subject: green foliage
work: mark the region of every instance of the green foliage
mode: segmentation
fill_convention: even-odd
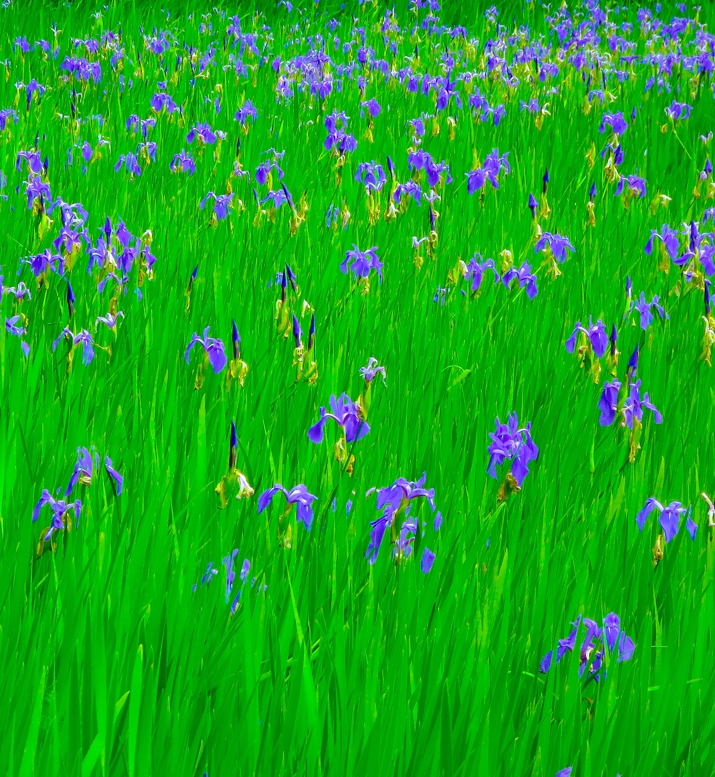
[[[66,344],[50,349],[67,320],[64,281],[52,274],[48,288],[36,290],[25,305],[31,357],[24,359],[17,340],[0,327],[0,684],[0,773],[27,775],[447,775],[550,775],[570,763],[576,775],[704,775],[715,760],[711,651],[715,636],[714,549],[700,492],[715,490],[713,372],[702,361],[702,295],[675,293],[677,267],[666,276],[642,250],[651,229],[702,217],[703,202],[690,194],[708,151],[697,138],[714,124],[711,93],[704,89],[689,121],[660,132],[671,96],[643,92],[642,80],[619,85],[618,110],[639,110],[626,138],[626,171],[646,177],[650,196],[625,208],[604,177],[600,159],[590,170],[584,155],[607,142],[598,132],[601,107],[584,116],[582,84],[567,79],[540,131],[517,103],[532,96],[527,84],[513,94],[499,128],[458,114],[454,141],[442,114],[438,134],[424,142],[435,160],[449,161],[455,184],[440,189],[437,248],[417,272],[410,238],[429,232],[427,208],[413,205],[394,222],[368,223],[365,191],[354,179],[357,162],[393,158],[406,179],[407,122],[434,103],[404,90],[369,92],[384,105],[370,145],[354,84],[322,104],[304,93],[286,107],[277,104],[267,65],[247,80],[217,66],[192,89],[187,66],[171,93],[187,114],[186,126],[161,115],[152,133],[158,159],[133,180],[113,164],[139,142],[124,129],[131,112],[146,118],[161,70],[146,56],[143,76],[134,74],[140,27],[168,27],[198,46],[200,15],[165,18],[155,6],[113,5],[98,22],[85,5],[29,14],[18,5],[2,12],[2,51],[13,63],[0,89],[2,107],[15,100],[14,82],[35,79],[53,88],[0,141],[0,167],[11,179],[0,212],[6,285],[20,257],[48,248],[60,221],[40,240],[18,184],[14,155],[39,140],[54,194],[86,206],[94,239],[107,216],[122,219],[136,236],[151,228],[156,277],[121,298],[118,334],[100,329],[96,359],[85,367],[78,352],[68,373]],[[598,426],[599,390],[563,347],[574,323],[590,316],[619,324],[621,363],[641,343],[640,377],[665,422],[646,420],[636,460],[630,464],[623,430]],[[422,575],[417,559],[396,568],[384,547],[374,567],[364,559],[375,502],[365,491],[426,472],[444,518],[431,574]],[[551,175],[547,229],[568,235],[576,248],[555,280],[540,269],[538,298],[486,281],[478,298],[453,289],[441,306],[432,298],[458,260],[508,251],[538,268],[527,196],[539,192],[545,166]],[[123,76],[135,83],[123,93],[106,60],[101,84],[85,87],[80,113],[105,117],[73,134],[60,115],[71,112],[58,61],[10,51],[16,35],[50,38],[53,18],[67,41],[121,26],[127,52]],[[208,191],[225,192],[239,130],[232,116],[248,96],[259,116],[241,142],[240,163],[252,173],[270,145],[285,151],[285,182],[297,203],[305,191],[309,211],[292,237],[287,206],[257,228],[251,182],[233,177],[234,209],[213,228],[198,203]],[[605,683],[583,685],[575,655],[542,676],[538,664],[579,613],[598,619],[615,610],[638,646],[632,661],[610,668]],[[125,475],[124,493],[116,498],[103,472],[77,491],[83,502],[82,523],[37,557],[41,526],[30,517],[42,489],[65,488],[79,446],[93,446]],[[279,547],[277,505],[257,516],[256,497],[220,507],[214,488],[225,473],[231,419],[239,433],[238,465],[256,491],[304,482],[318,498],[312,532],[294,524],[292,549]],[[387,386],[375,380],[369,418],[372,432],[354,447],[354,475],[332,457],[333,428],[319,447],[305,437],[331,393],[357,397],[364,386],[358,371],[372,355],[387,367]],[[317,317],[318,383],[295,382],[292,342],[276,335],[274,279],[288,261]],[[499,482],[486,476],[488,433],[514,409],[531,427],[541,453],[521,491],[498,505]],[[236,319],[249,372],[243,388],[208,369],[201,389],[194,388],[198,354],[182,359],[189,338],[207,326],[230,347],[231,320]],[[651,495],[695,505],[696,543],[681,531],[654,569],[655,520],[640,534],[633,517]],[[230,132],[217,162],[205,147],[193,178],[168,172],[191,124],[203,120]],[[622,321],[626,275],[636,290],[660,295],[671,318],[644,332]],[[345,109],[359,144],[336,185],[335,161],[323,147],[325,114]],[[365,295],[338,267],[351,245],[379,247],[385,278]],[[494,147],[510,152],[511,172],[496,191],[467,196],[465,173]],[[72,272],[77,328],[91,328],[108,307],[81,257]],[[235,548],[251,562],[250,577],[234,615],[225,600],[222,558]],[[111,142],[85,173],[63,162],[74,141],[96,142],[98,133]],[[326,229],[324,215],[330,204],[351,212],[347,228]],[[283,51],[288,16],[271,9],[276,51]],[[597,182],[596,227],[588,227],[585,203],[591,181]],[[656,190],[673,198],[666,210],[648,211]],[[209,560],[220,570],[211,585],[199,584]],[[203,102],[222,84],[221,114]],[[370,30],[381,12],[371,5],[359,11]],[[186,285],[195,265],[200,268],[186,313]],[[687,94],[690,73],[671,78]],[[487,35],[480,15],[473,34]]]

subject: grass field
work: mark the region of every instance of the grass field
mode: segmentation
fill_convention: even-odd
[[[703,493],[715,497],[715,381],[708,357],[709,275],[715,274],[715,187],[711,168],[715,49],[709,7],[508,4],[500,8],[312,5],[172,7],[22,4],[15,0],[0,9],[0,216],[2,281],[0,343],[0,692],[0,773],[11,775],[544,775],[573,766],[573,777],[705,776],[715,772],[713,520]],[[313,439],[322,409],[344,392],[349,399]],[[604,323],[565,347],[575,324]],[[637,519],[650,497],[659,502],[640,530]],[[489,437],[515,412],[520,426]]]

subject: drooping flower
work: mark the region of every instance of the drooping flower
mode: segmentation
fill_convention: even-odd
[[[604,133],[607,127],[610,127],[613,132],[616,136],[621,136],[627,130],[628,126],[622,112],[611,114],[605,113],[599,127],[599,132]]]
[[[41,555],[42,542],[46,542],[50,540],[54,532],[68,528],[70,525],[66,517],[68,512],[72,510],[75,516],[76,525],[79,525],[80,516],[82,504],[80,500],[68,503],[63,500],[58,500],[54,499],[48,490],[44,489],[38,502],[33,509],[32,521],[36,522],[44,505],[49,505],[52,512],[52,521],[43,538],[38,551]]]
[[[688,509],[683,506],[681,502],[674,501],[665,506],[652,497],[647,499],[645,505],[636,516],[636,521],[640,532],[643,530],[647,519],[652,512],[657,509],[660,514],[659,518],[660,524],[663,530],[666,542],[670,542],[676,535],[678,531],[681,517],[688,513]],[[687,528],[693,540],[695,539],[695,531],[698,527],[689,519]]]
[[[318,497],[309,493],[306,486],[302,484],[297,485],[289,491],[279,484],[275,484],[273,487],[265,491],[259,496],[258,503],[258,513],[260,514],[268,505],[276,494],[280,492],[284,494],[288,506],[296,503],[296,516],[298,521],[302,522],[308,532],[311,528],[312,522],[314,517],[312,504]]]
[[[200,123],[191,128],[186,138],[187,143],[193,143],[195,139],[199,141],[200,144],[215,144],[217,139],[217,134],[213,132],[209,124],[204,122],[205,123]]]
[[[495,422],[496,428],[494,433],[488,433],[492,441],[488,448],[490,458],[487,472],[492,478],[497,478],[496,468],[507,460],[513,462],[510,473],[512,490],[519,490],[522,486],[525,478],[529,471],[528,462],[538,459],[539,450],[533,441],[531,434],[531,421],[524,428],[519,428],[517,412],[509,414],[507,424],[502,424],[497,417]]]
[[[577,322],[571,335],[566,342],[566,349],[569,353],[573,353],[579,333],[583,333],[590,344],[596,356],[600,358],[605,355],[608,345],[608,338],[605,325],[600,318],[594,326],[591,319],[589,319],[589,325],[588,329],[582,326],[581,322]]]
[[[202,339],[197,333],[194,333],[185,351],[185,361],[189,363],[191,349],[197,344],[201,345],[215,373],[221,372],[227,364],[227,359],[223,342],[219,339],[209,337],[210,327],[205,327]]]
[[[587,629],[579,650],[579,675],[581,678],[588,669],[588,678],[598,682],[606,677],[602,668],[606,653],[615,658],[617,664],[631,659],[635,650],[636,645],[621,627],[621,620],[616,613],[610,613],[603,619],[603,628],[596,621],[580,616],[571,624],[573,628],[567,637],[558,641],[555,664],[558,664],[566,654],[575,650],[577,638],[581,625]],[[554,663],[554,650],[548,652],[540,662],[539,671],[544,674],[549,671]]]
[[[320,420],[308,430],[307,435],[311,442],[318,444],[322,442],[324,434],[324,427],[328,420],[332,419],[344,429],[346,443],[354,443],[367,435],[370,430],[369,425],[362,419],[360,407],[347,396],[344,392],[337,398],[332,394],[329,403],[332,412],[328,413],[325,407],[320,407]]]
[[[357,246],[353,244],[353,249],[346,252],[346,256],[340,266],[340,270],[347,275],[348,269],[352,270],[356,278],[366,278],[369,274],[371,269],[375,269],[381,282],[383,278],[382,273],[382,269],[384,265],[379,259],[377,255],[377,245],[364,251],[360,251]]]
[[[124,477],[114,468],[112,460],[107,456],[105,456],[105,468],[107,473],[113,482],[117,496],[122,495]]]
[[[222,195],[217,195],[210,190],[205,197],[199,203],[201,209],[203,210],[209,198],[213,198],[214,202],[213,211],[213,215],[217,221],[225,219],[228,215],[228,214],[234,194],[233,192]]]
[[[536,283],[536,275],[531,271],[531,267],[526,261],[518,268],[512,267],[502,276],[501,281],[508,289],[513,278],[517,280],[520,288],[526,288],[526,293],[529,298],[533,300],[537,295],[538,291]]]
[[[420,564],[421,570],[424,574],[428,574],[431,570],[433,566],[436,556],[436,554],[428,548],[425,546]]]
[[[625,424],[631,431],[634,427],[634,421],[642,422],[644,408],[651,410],[656,424],[661,424],[663,419],[661,412],[652,404],[647,391],[641,400],[640,392],[641,380],[630,381],[629,388],[629,394],[625,402],[623,409],[623,413]]]
[[[641,292],[640,301],[631,301],[630,309],[636,311],[640,317],[640,325],[643,330],[647,330],[653,320],[653,315],[650,309],[655,308],[661,319],[670,317],[665,312],[664,308],[659,302],[659,296],[655,295],[650,302],[646,302],[645,293]]]
[[[663,224],[661,228],[660,233],[656,230],[652,230],[648,241],[644,249],[644,253],[649,256],[652,252],[654,239],[657,238],[662,244],[670,259],[674,261],[678,258],[679,250],[679,243],[678,232],[667,224]]]
[[[59,336],[52,344],[52,350],[55,351],[60,341],[66,337],[71,340],[71,347],[81,344],[83,348],[83,364],[86,366],[90,364],[94,357],[94,343],[90,333],[84,329],[75,335],[70,328],[66,327],[62,331]]]
[[[494,261],[490,258],[482,262],[477,261],[477,257],[482,258],[480,254],[475,254],[466,266],[465,280],[471,281],[471,291],[476,292],[480,287],[485,273],[488,268],[493,271],[495,278],[494,282],[496,283],[501,279],[496,269]]]
[[[379,372],[382,376],[383,384],[386,384],[386,368],[379,365],[378,360],[374,357],[370,357],[367,366],[359,368],[360,374],[369,385]]]
[[[193,175],[197,169],[193,158],[182,149],[180,153],[174,155],[170,167],[171,172],[184,172]]]
[[[601,396],[598,403],[598,408],[601,412],[599,422],[601,426],[610,426],[615,419],[616,414],[621,383],[617,380],[605,383]]]
[[[557,233],[543,232],[535,245],[535,252],[550,250],[556,260],[561,263],[565,262],[567,257],[566,251],[569,250],[575,252],[574,248],[568,237],[562,236]]]
[[[405,514],[411,501],[418,498],[426,498],[433,512],[436,508],[434,502],[434,489],[427,489],[423,488],[426,481],[426,472],[417,482],[408,481],[404,478],[397,479],[393,485],[377,490],[377,509],[382,511],[382,515],[376,520],[371,522],[370,542],[365,555],[371,565],[376,561],[387,527],[393,527],[397,516]],[[397,536],[393,528],[393,542],[397,542]]]

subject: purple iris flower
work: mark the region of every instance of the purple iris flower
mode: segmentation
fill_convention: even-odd
[[[641,380],[637,380],[630,383],[629,389],[629,395],[623,407],[623,414],[626,425],[629,429],[633,429],[634,421],[642,422],[643,414],[643,407],[651,410],[656,424],[661,424],[663,419],[662,415],[650,400],[647,391],[641,400],[640,393]]]
[[[664,308],[659,303],[659,296],[656,294],[650,302],[646,302],[644,292],[641,292],[640,299],[638,302],[632,301],[630,307],[640,314],[640,325],[643,330],[647,330],[653,320],[653,315],[650,310],[655,307],[661,319],[670,317],[665,312]]]
[[[572,771],[573,771],[573,767],[569,766],[564,768],[560,770],[556,773],[555,777],[571,777]]]
[[[123,488],[123,477],[114,467],[111,459],[107,456],[105,456],[105,468],[107,473],[114,483],[116,494],[117,496],[121,495]]]
[[[212,197],[214,201],[213,212],[218,221],[227,218],[231,201],[234,195],[233,192],[223,195],[217,195],[213,192],[209,191],[199,204],[201,209],[204,209],[207,201]]]
[[[94,355],[93,341],[90,333],[86,330],[82,330],[75,335],[68,326],[62,330],[59,336],[52,344],[52,351],[55,351],[60,341],[66,337],[71,340],[73,347],[81,343],[83,347],[83,364],[86,366],[92,362]]]
[[[536,281],[536,275],[531,272],[531,266],[525,262],[518,268],[512,267],[502,276],[501,281],[508,289],[512,280],[517,279],[520,288],[526,287],[526,293],[529,299],[534,299],[538,292]]]
[[[571,335],[566,342],[566,352],[573,353],[579,332],[583,333],[586,337],[591,345],[596,356],[600,358],[605,355],[608,345],[608,337],[605,325],[603,321],[599,319],[595,325],[592,323],[592,319],[589,319],[589,328],[587,329],[581,325],[581,322],[577,322]]]
[[[272,169],[276,169],[278,174],[278,179],[281,180],[284,176],[284,172],[275,160],[265,160],[258,165],[255,174],[256,183],[260,185],[264,185],[267,183],[268,175]]]
[[[9,334],[20,337],[26,333],[26,328],[17,326],[17,323],[20,319],[20,315],[16,315],[5,319],[5,324],[6,330]]]
[[[265,491],[259,496],[258,503],[258,513],[260,514],[268,505],[276,494],[281,492],[285,495],[287,505],[296,504],[296,516],[298,521],[302,522],[307,530],[310,531],[312,523],[314,517],[312,504],[318,497],[309,493],[306,486],[302,484],[297,485],[289,491],[279,484],[275,484],[273,487]]]
[[[668,254],[673,261],[677,259],[679,252],[679,244],[678,231],[663,223],[660,233],[652,229],[650,237],[645,247],[644,251],[646,255],[651,255],[653,248],[653,244],[654,238],[658,238],[663,243]]]
[[[355,176],[355,180],[361,182],[370,192],[375,191],[380,191],[383,187],[386,181],[386,176],[383,167],[379,164],[375,162],[365,162],[358,165],[357,171]]]
[[[614,422],[618,404],[618,400],[621,384],[618,380],[605,383],[601,396],[598,403],[598,408],[601,412],[599,422],[601,426],[609,426]]]
[[[116,173],[124,166],[127,172],[128,172],[132,175],[141,176],[141,168],[139,165],[136,155],[132,153],[129,153],[120,155],[118,162],[115,164],[114,169]]]
[[[423,193],[418,183],[413,180],[411,180],[397,186],[393,194],[393,201],[398,205],[400,204],[403,196],[408,195],[412,197],[418,204],[421,204],[421,198]]]
[[[255,121],[257,117],[257,110],[249,98],[244,103],[242,107],[237,111],[234,118],[241,126],[245,125],[249,117],[251,117]]]
[[[583,676],[585,670],[589,668],[589,678],[599,681],[606,650],[619,663],[630,660],[635,650],[636,645],[621,627],[621,618],[615,613],[610,613],[604,618],[602,627],[594,620],[580,616],[572,623],[573,629],[565,639],[559,640],[556,652],[557,665],[566,654],[575,650],[578,634],[582,626],[587,630],[579,650],[579,676]],[[553,664],[554,650],[548,652],[540,662],[539,669],[540,673],[547,673]]]
[[[285,203],[290,203],[285,189],[282,188],[277,190],[268,192],[266,197],[259,200],[259,204],[264,204],[270,200],[272,204],[273,208],[277,209]]]
[[[384,265],[379,259],[376,252],[377,245],[365,251],[361,251],[353,243],[353,249],[346,252],[346,256],[340,266],[340,270],[346,275],[350,268],[356,277],[367,277],[371,269],[375,269],[381,282],[383,278],[382,273],[382,269]]]
[[[531,421],[524,427],[519,429],[517,412],[509,414],[507,424],[501,424],[497,417],[496,422],[496,431],[488,434],[492,442],[488,448],[490,459],[487,472],[493,478],[497,477],[496,468],[506,460],[513,461],[511,473],[520,488],[526,476],[529,472],[528,462],[538,459],[539,451],[531,436]]]
[[[189,364],[190,353],[194,345],[198,344],[202,346],[213,368],[215,373],[221,372],[227,364],[227,359],[223,342],[219,339],[209,337],[210,326],[204,329],[203,338],[199,337],[197,333],[194,333],[185,351],[185,360]]]
[[[184,172],[193,175],[196,170],[195,162],[191,156],[185,153],[183,148],[179,154],[175,154],[170,165],[171,172]]]
[[[374,357],[370,357],[367,366],[359,368],[359,372],[366,382],[367,383],[371,383],[379,372],[382,376],[383,384],[386,380],[386,368],[379,365],[378,360]]]
[[[538,201],[537,201],[532,193],[530,193],[528,201],[528,206],[531,211],[533,220],[536,218],[536,210],[538,209],[539,205]]]
[[[713,166],[709,158],[706,158],[706,161],[704,167],[699,176],[699,180],[707,180],[712,174],[713,170]]]
[[[620,136],[625,132],[628,126],[622,112],[611,114],[604,114],[598,131],[602,133],[605,132],[607,126],[611,128],[615,135]]]
[[[499,182],[495,175],[483,166],[474,170],[469,171],[466,175],[468,179],[468,192],[470,195],[483,188],[488,180],[495,189],[499,187]]]
[[[189,143],[193,143],[195,139],[204,144],[213,144],[216,142],[218,133],[214,133],[209,124],[204,122],[205,123],[200,123],[191,128],[185,140]]]
[[[50,185],[42,180],[39,175],[36,175],[24,182],[26,190],[28,209],[32,209],[37,199],[44,205],[45,201],[52,202],[52,198]]]
[[[378,490],[376,508],[383,511],[381,516],[371,523],[370,541],[365,555],[370,564],[374,564],[376,560],[387,528],[391,526],[398,512],[405,510],[413,499],[426,498],[433,512],[436,508],[434,502],[434,489],[427,489],[423,488],[426,481],[426,472],[422,476],[418,481],[408,481],[404,478],[397,479],[393,485]]]
[[[179,109],[172,97],[168,94],[164,92],[158,92],[153,95],[150,101],[151,107],[158,113],[165,108],[167,113],[173,113],[178,111]]]
[[[630,195],[636,196],[640,199],[645,197],[647,192],[647,186],[646,181],[644,178],[634,175],[629,176],[622,176],[619,181],[615,191],[614,196],[618,196],[622,194],[627,183]]]
[[[689,118],[693,107],[690,104],[673,101],[670,106],[666,107],[665,110],[666,116],[674,120],[685,120]]]
[[[377,117],[381,111],[381,107],[375,98],[371,98],[370,100],[360,102],[361,109],[366,109],[371,117]],[[361,113],[362,116],[362,110]]]
[[[437,555],[428,548],[425,546],[420,564],[421,570],[424,574],[428,574],[431,570],[433,566],[436,556]]]
[[[49,529],[44,538],[45,542],[49,541],[54,532],[65,528],[65,516],[70,510],[74,510],[76,525],[79,525],[80,516],[82,504],[80,500],[68,503],[63,500],[55,500],[47,489],[44,489],[38,502],[34,507],[32,517],[33,523],[38,520],[42,507],[48,503],[52,512],[52,521]]]
[[[660,513],[659,520],[664,533],[666,542],[670,542],[677,534],[679,527],[681,516],[689,512],[679,501],[674,501],[665,506],[652,497],[647,499],[645,505],[636,516],[636,521],[638,525],[639,531],[643,530],[647,519],[653,510],[657,509]],[[695,531],[697,527],[689,517],[689,523],[687,528],[693,540],[695,539]]]
[[[345,432],[345,439],[347,443],[353,443],[363,438],[370,431],[370,427],[361,417],[360,407],[344,393],[337,398],[332,394],[329,403],[332,412],[328,413],[325,407],[320,407],[320,420],[308,430],[307,435],[311,442],[318,444],[322,442],[324,434],[324,427],[329,418],[341,425]]]
[[[105,315],[107,316],[99,316],[96,320],[97,324],[101,323],[105,324],[108,328],[112,330],[116,329],[119,317],[124,318],[124,314],[122,311],[118,311],[115,315],[110,312]]]
[[[487,269],[491,269],[494,272],[496,284],[501,278],[496,270],[493,259],[489,258],[481,263],[477,261],[477,257],[482,258],[480,254],[475,254],[467,265],[467,272],[464,279],[471,282],[471,291],[477,291],[480,287]]]
[[[87,485],[91,484],[93,472],[93,459],[91,454],[88,449],[84,447],[77,448],[77,460],[65,493],[65,497],[70,496],[74,487],[78,482]]]
[[[565,262],[567,257],[566,253],[567,249],[575,253],[575,249],[568,238],[557,233],[543,232],[535,245],[535,252],[543,251],[549,248],[557,261],[561,263]]]

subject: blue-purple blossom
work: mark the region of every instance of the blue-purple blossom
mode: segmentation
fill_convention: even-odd
[[[661,319],[670,317],[665,312],[663,306],[659,304],[659,296],[655,295],[650,302],[646,302],[645,293],[641,292],[640,301],[631,301],[630,310],[635,310],[640,316],[640,325],[643,330],[647,330],[653,320],[653,315],[650,309],[655,308]]]
[[[673,120],[685,120],[689,118],[692,110],[692,106],[686,103],[682,103],[674,100],[671,105],[665,108],[665,112],[667,117]]]
[[[642,531],[645,525],[647,519],[652,512],[657,509],[660,513],[659,518],[660,524],[663,530],[666,542],[670,542],[676,535],[679,528],[681,517],[689,513],[688,509],[683,506],[680,501],[674,501],[665,506],[653,497],[647,499],[645,505],[636,516],[636,520],[639,530]],[[692,539],[694,540],[697,527],[689,516],[686,527]]]
[[[120,155],[118,162],[115,164],[114,169],[116,173],[123,167],[133,176],[141,176],[141,168],[139,165],[136,155],[132,153],[129,153]]]
[[[482,262],[477,261],[477,257],[482,258],[480,254],[475,254],[466,266],[465,280],[471,281],[471,291],[477,291],[480,287],[487,269],[491,269],[493,271],[495,278],[494,282],[496,283],[501,279],[495,267],[494,261],[490,258]]]
[[[90,333],[84,329],[75,335],[70,328],[66,327],[62,331],[59,336],[52,344],[52,352],[56,350],[57,346],[62,339],[67,338],[71,341],[72,348],[80,343],[83,348],[83,364],[86,366],[91,363],[95,355],[93,346],[94,344]]]
[[[622,383],[617,380],[605,383],[601,396],[598,403],[598,408],[601,412],[599,422],[601,426],[609,426],[614,422],[617,410],[619,394]]]
[[[375,162],[366,162],[358,164],[355,180],[361,182],[369,192],[380,191],[383,187],[386,181],[386,176],[383,167],[379,164]]]
[[[422,558],[420,564],[421,570],[424,574],[428,574],[431,570],[435,560],[436,554],[428,548],[424,547]]]
[[[170,167],[171,172],[184,172],[193,175],[196,170],[196,166],[192,157],[186,153],[183,148],[180,153],[174,155]]]
[[[663,419],[661,413],[650,400],[647,391],[641,400],[640,391],[641,379],[630,382],[629,387],[629,393],[623,407],[623,413],[625,424],[629,429],[633,429],[635,421],[642,424],[643,412],[644,407],[652,411],[655,424],[661,424]]]
[[[357,246],[353,244],[353,249],[346,252],[345,258],[341,264],[340,269],[344,274],[348,274],[348,269],[352,270],[356,278],[367,277],[372,269],[376,270],[381,282],[383,278],[382,273],[383,264],[379,259],[376,252],[377,246],[371,248],[364,251],[360,251]]]
[[[320,420],[308,430],[307,435],[311,442],[318,444],[322,442],[324,434],[324,426],[329,419],[333,420],[344,429],[346,443],[352,443],[358,441],[368,434],[370,427],[362,418],[361,410],[359,406],[349,398],[347,394],[343,393],[337,398],[332,394],[329,403],[331,412],[327,412],[325,407],[320,407]]]
[[[583,333],[590,344],[596,356],[600,358],[605,355],[608,345],[608,338],[605,325],[603,321],[599,319],[595,325],[592,323],[592,319],[589,319],[589,325],[588,329],[582,326],[581,322],[577,322],[571,335],[566,342],[566,350],[571,354],[574,350],[578,334]]]
[[[606,129],[606,127],[610,127],[615,135],[620,136],[624,133],[628,126],[622,112],[611,114],[605,113],[599,127],[599,132],[603,133]]]
[[[45,542],[49,541],[55,531],[63,530],[66,526],[66,521],[65,516],[71,510],[74,512],[76,525],[79,525],[80,516],[82,504],[80,500],[68,503],[63,500],[58,500],[54,499],[48,490],[44,489],[38,502],[33,509],[32,520],[34,523],[38,520],[41,510],[44,505],[49,505],[52,513],[52,521],[48,530],[44,537]]]
[[[391,527],[397,516],[405,513],[411,501],[418,498],[426,498],[433,512],[436,508],[434,502],[434,489],[425,489],[426,472],[418,481],[408,481],[404,478],[398,478],[393,485],[377,490],[377,509],[383,511],[381,516],[371,523],[370,541],[365,555],[371,565],[376,561],[387,528]]]
[[[378,360],[374,357],[370,357],[367,366],[359,368],[360,374],[369,385],[379,372],[382,375],[383,385],[386,381],[386,368],[379,365]]]
[[[207,202],[212,197],[214,201],[213,212],[217,220],[224,220],[228,215],[228,213],[234,193],[233,192],[223,195],[216,195],[214,192],[210,191],[199,203],[201,209],[204,209]]]
[[[605,672],[601,671],[606,653],[615,658],[617,664],[631,659],[635,650],[636,645],[621,627],[620,617],[615,613],[610,613],[604,618],[602,628],[596,621],[579,616],[576,621],[571,623],[572,629],[566,638],[559,640],[557,648],[548,652],[540,662],[538,670],[542,673],[548,673],[555,661],[557,665],[566,654],[575,650],[578,634],[581,627],[585,627],[585,634],[579,649],[579,676],[582,678],[587,669],[589,678],[598,681],[605,677]]]
[[[249,98],[244,103],[242,107],[237,111],[234,118],[241,126],[245,125],[249,117],[251,117],[255,123],[257,116],[257,110]]]
[[[647,193],[647,186],[646,181],[644,178],[634,175],[629,176],[622,176],[619,181],[615,191],[614,196],[620,196],[626,189],[627,184],[627,191],[634,197],[641,199],[645,197]]]
[[[215,373],[221,372],[227,363],[227,359],[223,342],[219,339],[209,337],[210,327],[205,327],[202,339],[195,331],[185,351],[185,360],[189,364],[190,354],[193,347],[198,344],[202,347]]]
[[[318,497],[309,493],[306,486],[302,484],[297,485],[289,491],[279,484],[275,484],[273,487],[265,491],[259,496],[258,503],[258,513],[260,514],[268,505],[276,494],[280,492],[284,494],[286,501],[288,505],[296,504],[296,516],[298,521],[302,522],[308,532],[311,528],[312,522],[314,517],[312,504]]]
[[[497,477],[496,468],[507,460],[512,462],[511,473],[518,487],[521,487],[526,476],[529,472],[528,463],[538,458],[539,450],[533,441],[531,434],[531,421],[524,427],[519,429],[517,412],[509,414],[507,424],[502,424],[497,417],[495,422],[496,428],[495,433],[488,433],[492,441],[488,448],[490,458],[487,472],[493,479]]]
[[[186,137],[186,143],[193,143],[196,138],[201,144],[214,144],[217,139],[217,134],[213,132],[213,131],[208,123],[199,123],[190,129],[190,130]]]
[[[646,255],[651,255],[653,248],[653,242],[655,238],[659,239],[663,244],[671,260],[675,261],[679,253],[679,244],[678,231],[663,223],[660,233],[656,230],[652,230],[648,241],[645,247],[644,251]]]
[[[107,473],[113,482],[117,497],[122,494],[124,477],[114,468],[112,461],[108,456],[105,456],[105,468]]]
[[[509,289],[512,280],[517,279],[520,288],[526,288],[526,295],[532,300],[537,296],[538,292],[536,281],[536,275],[532,273],[530,265],[525,261],[519,268],[512,267],[502,276],[501,281]]]
[[[567,257],[566,252],[568,250],[575,252],[574,248],[568,237],[562,236],[557,233],[543,232],[535,245],[535,252],[545,251],[546,249],[550,249],[555,259],[561,263],[565,262]]]

